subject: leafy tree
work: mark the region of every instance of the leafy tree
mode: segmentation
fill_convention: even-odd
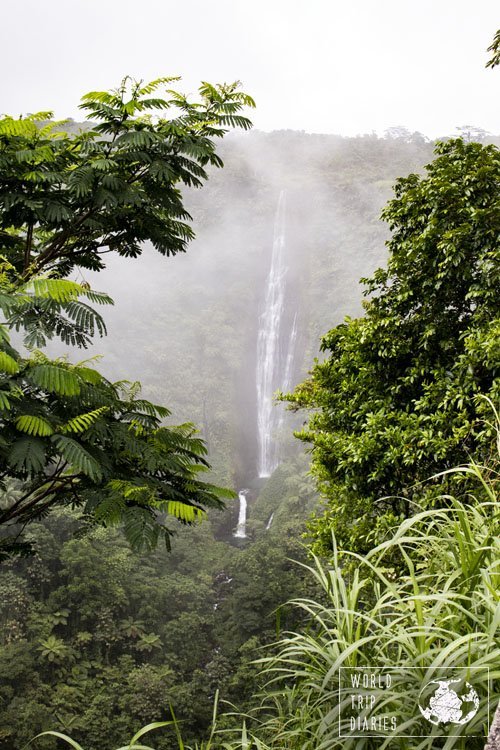
[[[26,549],[18,540],[19,530],[59,502],[82,506],[89,520],[106,524],[124,521],[127,535],[133,545],[152,547],[161,535],[168,542],[171,532],[163,523],[166,513],[191,524],[209,507],[223,507],[223,498],[233,494],[200,481],[197,474],[207,467],[205,447],[190,424],[167,428],[160,423],[170,412],[139,397],[139,384],[109,382],[88,362],[73,365],[64,359],[52,360],[36,350],[26,357],[13,347],[7,329],[22,331],[27,349],[43,346],[55,336],[74,346],[86,347],[94,334],[106,334],[104,320],[82,298],[98,304],[110,304],[110,298],[66,278],[74,269],[103,269],[102,255],[111,252],[137,258],[148,239],[163,256],[183,252],[192,234],[179,185],[201,186],[206,176],[205,165],[222,166],[212,139],[223,136],[226,126],[250,127],[250,121],[239,113],[243,106],[253,106],[253,101],[238,89],[238,84],[200,87],[201,103],[191,103],[175,90],[168,90],[166,100],[157,96],[157,89],[175,79],[161,79],[146,85],[125,79],[118,91],[87,93],[81,106],[93,121],[76,134],[61,133],[59,124],[46,121],[51,113],[0,119],[0,254],[4,259],[0,273],[0,307],[6,320],[0,327],[0,482],[22,481],[18,497],[2,497],[0,523],[15,528],[2,539],[1,547],[8,552]]]
[[[19,529],[58,503],[82,506],[89,521],[108,524],[123,522],[127,537],[134,546],[151,548],[162,535],[168,543],[171,532],[164,523],[165,513],[189,524],[201,517],[205,507],[223,507],[223,498],[233,495],[200,480],[199,471],[207,467],[205,446],[189,424],[174,428],[160,425],[170,411],[140,398],[140,384],[107,381],[89,362],[73,365],[65,359],[52,360],[38,350],[24,357],[10,344],[7,325],[0,326],[0,371],[1,477],[4,482],[14,478],[21,481],[21,490],[9,498],[5,494],[0,509],[0,524],[15,528],[2,539],[3,552],[24,551],[26,543],[17,541]],[[42,343],[56,331],[66,341],[84,345],[95,329],[102,330],[101,318],[78,297],[84,295],[106,303],[109,299],[69,280],[37,277],[16,286],[4,270],[0,303],[9,325],[25,329],[24,343],[29,347],[35,342]]]
[[[63,641],[55,636],[51,635],[46,640],[42,641],[38,649],[41,653],[42,657],[50,662],[58,662],[63,661],[71,655],[70,649],[65,645]]]
[[[194,232],[186,222],[190,217],[183,204],[180,185],[200,187],[206,178],[205,165],[221,167],[223,163],[215,150],[214,139],[224,136],[226,126],[250,128],[250,121],[239,113],[244,106],[254,106],[252,99],[240,91],[237,84],[213,86],[204,82],[199,90],[202,102],[192,103],[175,90],[167,89],[166,98],[158,97],[157,90],[177,79],[162,78],[145,85],[125,77],[119,89],[109,92],[91,92],[83,97],[81,107],[91,122],[77,134],[61,132],[61,123],[46,122],[52,113],[43,112],[18,119],[4,117],[0,122],[0,227],[1,251],[25,278],[46,271],[65,277],[75,266],[99,271],[104,265],[101,255],[113,251],[123,256],[136,257],[142,253],[142,242],[150,241],[161,254],[172,255],[184,251]]]
[[[500,64],[500,29],[498,29],[495,34],[492,44],[488,48],[488,52],[491,52],[491,57],[486,64],[486,67],[495,67]]]
[[[499,239],[500,156],[497,147],[455,140],[436,145],[437,158],[427,167],[427,176],[410,175],[397,181],[394,198],[382,212],[392,231],[387,269],[379,269],[366,283],[365,317],[347,320],[324,336],[321,347],[327,355],[325,361],[316,363],[311,376],[288,399],[294,407],[317,409],[299,437],[312,445],[313,471],[328,501],[326,512],[311,525],[319,549],[330,545],[332,527],[345,547],[364,550],[395,520],[413,513],[412,501],[423,494],[418,484],[437,471],[465,460],[470,453],[485,459],[493,432],[482,421],[487,406],[475,396],[485,394],[496,400],[499,395],[500,288]]]

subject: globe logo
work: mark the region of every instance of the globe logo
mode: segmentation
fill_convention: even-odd
[[[418,701],[421,714],[430,722],[437,726],[441,724],[465,725],[475,716],[479,708],[479,697],[475,689],[463,679],[444,679],[442,680],[433,680],[426,684],[420,693]]]

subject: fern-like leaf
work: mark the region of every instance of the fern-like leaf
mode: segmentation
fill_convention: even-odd
[[[89,306],[79,301],[74,301],[66,304],[65,309],[69,317],[83,330],[90,336],[94,335],[96,329],[101,337],[107,334],[106,327],[103,318],[99,315]]]
[[[84,382],[92,385],[96,385],[101,384],[104,380],[103,376],[96,370],[92,368],[84,366],[77,365],[78,371],[78,375]]]
[[[15,423],[18,430],[34,436],[49,436],[53,434],[54,430],[52,426],[48,421],[41,417],[33,415],[22,415],[17,418]]]
[[[89,429],[109,408],[105,406],[77,416],[68,421],[60,430],[65,433],[70,432],[80,434]]]
[[[167,511],[169,514],[186,523],[191,524],[197,520],[201,520],[204,514],[203,510],[197,507],[178,501],[170,500],[167,504]]]
[[[21,119],[16,119],[8,116],[0,120],[0,135],[17,136],[31,137],[37,134],[37,130],[36,126],[29,118]]]
[[[133,548],[139,551],[143,550],[150,551],[156,547],[161,530],[157,522],[155,514],[149,509],[132,506],[134,507],[125,508],[123,513],[124,533],[127,540]]]
[[[77,396],[80,392],[80,381],[75,373],[57,364],[42,364],[31,368],[27,373],[27,378],[32,382],[45,390],[55,393],[62,396]]]
[[[42,471],[45,465],[45,447],[43,441],[35,437],[23,437],[15,442],[12,446],[8,456],[8,464],[14,469],[20,471],[24,471],[30,474],[36,474]]]
[[[57,279],[42,277],[32,279],[26,287],[27,291],[31,286],[35,297],[45,298],[49,298],[61,303],[65,303],[78,298],[82,293],[82,288],[80,284],[66,279]]]
[[[10,401],[8,395],[5,391],[0,390],[0,411],[6,411],[10,410],[11,406]]]
[[[102,477],[102,471],[100,465],[96,460],[82,445],[72,438],[60,435],[53,435],[52,439],[60,453],[72,467],[73,469],[86,475],[95,482],[101,481]]]
[[[15,374],[19,372],[19,366],[15,359],[3,351],[0,351],[0,371],[9,374]]]

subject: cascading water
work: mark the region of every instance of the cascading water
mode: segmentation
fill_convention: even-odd
[[[274,515],[274,511],[270,516],[266,525],[266,531],[270,529],[273,521]]]
[[[237,527],[235,534],[234,533],[235,538],[246,538],[246,526],[247,504],[246,495],[248,490],[244,489],[239,491],[238,495],[239,499],[239,513]]]
[[[284,315],[287,267],[285,263],[286,193],[281,191],[275,218],[271,265],[266,284],[263,312],[260,316],[257,345],[257,364],[256,371],[257,405],[258,459],[258,472],[260,477],[269,477],[279,464],[279,454],[276,436],[283,424],[283,409],[277,409],[273,402],[273,396],[277,389],[286,390],[290,388],[297,330],[297,316],[295,316],[286,349],[283,344],[283,319]]]

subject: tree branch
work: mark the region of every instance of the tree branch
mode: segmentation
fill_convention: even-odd
[[[0,513],[0,525],[10,522],[14,522],[18,523],[45,498],[50,495],[56,494],[71,485],[74,479],[79,478],[79,475],[71,475],[61,478],[58,476],[52,478],[50,483],[41,488],[37,488],[27,493],[9,508]],[[31,497],[35,493],[37,493],[30,501],[23,505],[24,501]],[[59,486],[55,485],[59,482]]]

